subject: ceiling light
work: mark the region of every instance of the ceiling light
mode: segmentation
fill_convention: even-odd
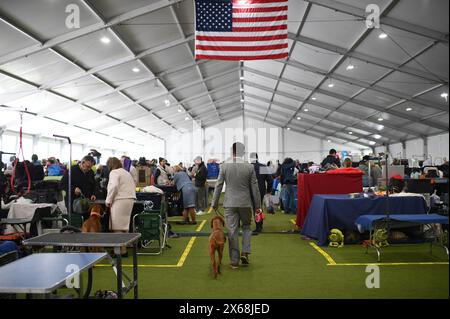
[[[140,69],[136,67],[135,67],[131,70],[135,73],[141,72],[140,71]]]
[[[375,145],[377,143],[373,141],[370,141],[369,144],[371,145]]]
[[[329,88],[333,88],[334,87],[334,83],[329,83],[328,86]]]
[[[379,118],[378,119],[379,122],[381,122],[385,120],[381,117]]]
[[[328,143],[331,143],[331,140],[327,140]]]
[[[409,107],[407,108],[406,109],[407,113],[408,112],[412,111],[412,109],[413,108]]]
[[[190,120],[189,116],[186,116],[185,118],[185,122],[186,121]]]
[[[243,81],[244,80],[244,76],[241,76],[240,79],[241,80]]]
[[[171,103],[169,99],[165,99],[164,102],[167,108],[168,107],[172,104]]]
[[[317,100],[317,98],[316,97],[312,97],[312,100]]]
[[[442,99],[443,97],[448,103],[448,98],[449,94],[446,92],[445,92],[441,94]]]
[[[183,111],[180,107],[178,110],[179,113],[182,113]]]
[[[292,129],[289,127],[287,127],[287,130],[290,131]]]
[[[305,110],[304,108],[304,112],[308,112],[310,110],[306,108]]]
[[[384,39],[388,37],[388,35],[387,34],[383,32],[383,34],[382,32],[379,36],[380,39]]]
[[[100,40],[101,42],[105,44],[108,44],[112,41],[107,37],[102,37]]]
[[[351,131],[350,130],[349,135],[353,135],[353,132]]]
[[[378,130],[380,131],[384,129],[384,125],[378,125],[377,127],[377,131]]]
[[[246,101],[243,99],[241,99],[240,102],[243,103]]]
[[[244,90],[244,88],[240,88],[240,91],[243,92]]]
[[[372,136],[376,139],[380,139],[383,137],[380,135],[376,134]]]
[[[356,67],[352,64],[349,64],[346,69],[347,70],[349,71],[354,69]]]
[[[301,117],[297,117],[297,120],[301,120]]]

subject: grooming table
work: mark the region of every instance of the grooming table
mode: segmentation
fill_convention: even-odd
[[[363,215],[358,217],[355,223],[361,233],[365,231],[370,231],[370,244],[367,246],[366,253],[368,253],[369,246],[375,249],[377,253],[379,262],[381,259],[381,253],[380,249],[372,244],[372,240],[373,232],[375,228],[374,226],[375,222],[386,222],[393,221],[406,222],[415,224],[419,225],[432,224],[447,224],[448,226],[449,221],[448,217],[436,214],[425,214],[403,215],[389,215],[388,219],[386,215]],[[449,251],[447,246],[442,245],[446,252],[449,257]],[[430,243],[430,253],[432,251],[433,240]]]
[[[0,293],[9,293],[16,294],[20,293],[29,294],[43,294],[46,298],[50,297],[50,294],[57,289],[65,286],[67,281],[73,278],[74,275],[78,274],[87,269],[89,273],[87,290],[83,297],[88,298],[92,285],[92,266],[108,256],[106,253],[62,253],[58,254],[46,253],[41,254],[33,254],[21,259],[19,259],[0,268]],[[73,272],[72,268],[67,267],[74,264],[78,269],[77,273]],[[80,298],[82,296],[81,289],[77,289]]]
[[[113,268],[117,270],[117,288],[118,298],[121,299],[129,291],[134,288],[134,298],[138,299],[138,281],[137,252],[137,243],[142,234],[136,233],[50,233],[39,236],[23,241],[23,245],[32,246],[51,246],[55,248],[58,247],[86,247],[109,248],[114,248],[114,252],[116,256],[115,263],[110,256],[109,258],[113,267]],[[122,259],[119,248],[133,245],[133,280],[131,280],[123,273],[122,264]],[[123,275],[128,281],[128,285],[124,286],[122,281]]]

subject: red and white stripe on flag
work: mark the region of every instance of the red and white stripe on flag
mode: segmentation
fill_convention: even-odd
[[[287,58],[289,53],[288,48],[288,30],[287,26],[288,8],[288,0],[231,0],[232,6],[232,26],[231,31],[198,30],[196,25],[195,40],[195,53],[196,59],[229,60],[249,60],[278,59]],[[199,9],[196,4],[196,11]],[[211,21],[211,17],[207,18]]]

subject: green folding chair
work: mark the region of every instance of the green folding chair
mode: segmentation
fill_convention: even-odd
[[[165,248],[168,230],[168,226],[162,217],[164,212],[165,206],[164,204],[161,205],[161,209],[152,209],[152,205],[146,203],[144,206],[144,211],[138,214],[133,217],[133,232],[137,233],[141,233],[140,246],[142,248],[155,251],[138,252],[139,255],[157,255],[161,254],[164,248]]]

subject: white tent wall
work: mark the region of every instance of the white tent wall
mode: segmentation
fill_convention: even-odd
[[[397,143],[393,144],[390,144],[389,147],[389,153],[391,154],[392,158],[402,158],[403,151],[403,147],[401,143]]]
[[[266,163],[271,160],[274,164],[278,160],[282,160],[283,154],[283,150],[282,129],[274,125],[246,116],[245,117],[245,129],[247,134],[246,143],[248,153],[254,152],[258,152],[259,161],[262,163]]]
[[[416,140],[411,140],[406,142],[406,146],[405,150],[406,150],[405,154],[401,153],[401,155],[406,155],[406,158],[410,158],[419,159],[424,157],[424,144],[422,139],[414,139]],[[402,159],[405,156],[401,156]]]
[[[204,160],[215,159],[222,161],[230,156],[230,148],[233,142],[238,141],[243,142],[243,127],[242,116],[231,120],[224,121],[212,126],[203,129],[199,127],[197,123],[193,122],[193,126],[192,131],[182,134],[174,132],[166,139],[166,159],[172,164],[182,162],[187,165],[191,164],[196,156],[202,156]]]
[[[445,134],[434,136],[428,138],[428,152],[431,156],[434,164],[438,165],[445,161],[449,159],[449,133]]]
[[[259,151],[261,162],[266,162],[270,160],[275,161],[278,159],[281,161],[286,157],[290,157],[301,162],[307,162],[312,161],[319,164],[327,154],[331,148],[335,148],[338,152],[347,151],[348,154],[353,156],[356,160],[364,154],[361,150],[347,145],[338,144],[293,131],[289,131],[261,121],[252,118],[246,117],[246,130],[255,129],[258,133],[258,141],[259,145],[269,146],[261,141],[264,131],[270,139],[270,149],[268,156],[260,156],[264,153]],[[279,139],[273,138],[273,134],[278,134]],[[273,143],[276,139],[279,143]],[[249,152],[253,151],[250,148]]]
[[[69,162],[69,146],[66,141],[52,138],[43,137],[39,137],[27,134],[23,134],[22,142],[24,154],[26,159],[31,160],[32,154],[37,154],[40,159],[44,158],[53,157],[59,158],[63,162]],[[127,153],[126,151],[113,150],[99,147],[95,145],[91,145],[76,143],[72,143],[72,160],[80,160],[85,155],[89,153],[92,147],[102,153],[101,163],[105,164],[107,159],[111,156],[120,156]],[[7,152],[17,153],[19,149],[19,133],[12,131],[4,131],[0,136],[0,150]],[[6,156],[2,160],[7,160],[10,158]]]
[[[402,144],[398,143],[389,145],[389,151],[393,159],[394,158],[402,158],[423,160],[430,157],[434,165],[439,165],[449,158],[449,133],[442,134],[428,137],[425,139],[418,139],[410,140],[405,142],[405,150],[403,150]],[[380,146],[375,148],[375,153],[377,154],[385,151],[385,146]]]
[[[247,157],[250,152],[257,152],[261,163],[271,161],[282,160],[287,157],[291,157],[302,162],[311,161],[318,163],[328,154],[329,149],[334,148],[340,152],[345,151],[357,161],[363,155],[371,151],[363,150],[351,146],[338,144],[292,131],[288,131],[277,126],[246,116],[239,116],[234,119],[222,122],[210,127],[200,130],[194,129],[191,133],[181,134],[173,133],[166,141],[166,157],[171,164],[182,162],[189,165],[197,155],[202,155],[204,160],[215,159],[222,161],[229,157],[231,145],[236,141],[246,143]]]

